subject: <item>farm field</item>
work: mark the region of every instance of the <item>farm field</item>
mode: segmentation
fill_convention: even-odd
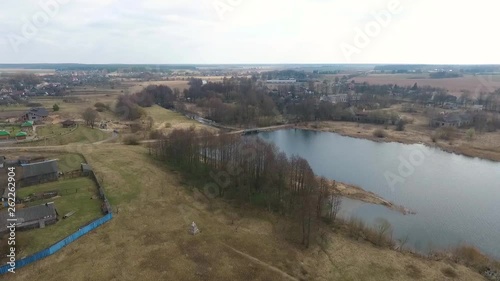
[[[128,92],[134,94],[132,93],[140,92],[140,91],[148,86],[153,85],[166,85],[173,89],[178,88],[181,92],[185,89],[189,88],[188,82],[190,81],[184,80],[186,81],[180,80],[176,80],[174,81],[154,81],[134,82],[136,81],[123,82],[122,84],[128,88]]]
[[[27,207],[43,204],[47,202],[54,202],[59,216],[59,221],[55,224],[42,229],[36,229],[25,231],[20,231],[17,233],[18,245],[21,256],[29,255],[45,248],[61,240],[89,222],[101,216],[101,202],[97,194],[97,188],[94,182],[88,178],[81,177],[81,178],[70,179],[23,188],[18,191],[18,198],[25,198],[31,194],[50,191],[58,191],[60,195],[54,198],[27,203]],[[62,219],[62,216],[72,211],[77,211],[74,215],[66,219]]]
[[[479,76],[465,75],[463,77],[439,79],[434,79],[428,78],[428,75],[410,74],[369,74],[371,75],[352,78],[358,83],[366,82],[370,84],[396,84],[400,86],[413,86],[416,82],[418,86],[429,86],[443,88],[448,90],[450,94],[460,96],[463,89],[471,92],[476,95],[483,91],[486,92],[490,92],[500,87],[500,75],[477,75]]]

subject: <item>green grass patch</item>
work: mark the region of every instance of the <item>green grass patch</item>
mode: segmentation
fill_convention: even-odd
[[[127,190],[123,190],[123,186],[120,194],[108,192],[107,196],[109,201],[112,206],[119,205],[122,203],[129,203],[138,197],[140,193],[142,184],[141,180],[140,173],[131,173],[127,167],[128,163],[125,161],[113,161],[112,169],[116,171],[125,182],[127,182],[127,186],[132,187]]]
[[[75,128],[63,128],[62,125],[57,125],[53,124],[55,125],[46,125],[37,127],[37,135],[40,137],[54,137],[56,136],[70,133]]]
[[[110,133],[104,132],[98,129],[94,129],[87,127],[83,125],[79,125],[78,128],[71,132],[68,131],[71,129],[64,129],[58,125],[52,125],[49,127],[45,128],[45,131],[41,130],[41,132],[37,131],[41,136],[45,135],[48,139],[37,140],[39,141],[26,142],[21,145],[28,146],[43,146],[60,145],[64,145],[74,143],[86,143],[84,144],[92,143],[100,141],[107,139],[110,135]],[[70,132],[65,134],[60,134],[63,132]],[[54,126],[59,126],[59,128],[52,127]]]
[[[157,105],[148,108],[144,108],[148,115],[152,117],[155,121],[160,123],[163,122],[168,122],[172,124],[181,123],[188,123],[199,124],[195,121],[190,119],[179,113],[161,107]]]
[[[70,194],[80,192],[93,192],[97,188],[92,180],[86,177],[81,177],[73,179],[66,180],[62,180],[23,188],[17,189],[17,195],[19,198],[23,198],[31,194],[49,191],[59,191],[64,194]],[[38,205],[38,202],[31,202],[31,205]]]
[[[71,171],[78,170],[81,168],[81,163],[85,163],[85,159],[79,154],[71,153],[66,154],[56,155],[52,157],[55,158],[59,159],[58,164],[59,170],[62,172],[67,172]]]
[[[61,181],[40,185],[19,190],[20,196],[35,192],[40,192],[52,190],[58,190],[68,193],[64,195],[56,198],[29,203],[29,205],[36,205],[43,204],[47,202],[54,202],[56,208],[60,218],[58,222],[43,229],[36,229],[25,231],[19,231],[16,236],[19,242],[18,248],[22,251],[22,255],[29,255],[41,250],[63,239],[76,231],[81,227],[94,220],[102,216],[100,207],[102,202],[97,196],[97,188],[94,182],[87,178],[78,178],[69,180]],[[62,216],[72,211],[77,211],[74,215],[66,219],[62,219]],[[74,192],[77,188],[78,192]],[[97,199],[90,199],[93,197]]]

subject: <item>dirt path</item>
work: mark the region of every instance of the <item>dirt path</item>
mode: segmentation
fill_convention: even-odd
[[[242,256],[265,268],[266,268],[279,274],[283,277],[287,279],[296,281],[300,281],[300,280],[279,269],[260,260],[256,258],[238,250],[224,243],[220,243],[229,249]]]

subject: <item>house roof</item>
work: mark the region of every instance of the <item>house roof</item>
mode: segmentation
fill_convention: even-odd
[[[0,132],[0,136],[10,136],[10,133],[4,130],[1,130]]]
[[[92,171],[92,168],[90,167],[91,166],[85,163],[81,163],[81,169],[84,171]]]
[[[53,203],[49,203],[45,204],[21,209],[17,209],[16,212],[17,223],[23,223],[37,221],[46,218],[57,217],[57,214],[55,206]],[[8,216],[8,212],[6,211],[0,213],[0,232],[6,229],[10,222],[7,222]]]
[[[26,178],[43,175],[47,174],[56,173],[60,170],[58,170],[57,160],[50,160],[48,161],[26,164],[21,165],[23,170],[22,171],[22,178]]]
[[[66,120],[62,122],[61,123],[61,124],[66,125],[71,125],[75,124],[75,121],[71,120]]]
[[[26,113],[30,113],[35,114],[41,116],[47,116],[49,115],[49,111],[48,113],[47,109],[41,107],[39,108],[32,108]]]
[[[21,126],[22,127],[32,127],[33,125],[33,121],[28,121],[24,122]]]
[[[25,132],[18,132],[16,135],[16,137],[21,137],[29,135]]]

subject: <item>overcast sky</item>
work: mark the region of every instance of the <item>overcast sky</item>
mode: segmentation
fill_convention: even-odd
[[[12,0],[0,3],[0,63],[61,63],[65,62],[86,63],[210,64],[229,63],[416,63],[439,64],[500,64],[500,41],[495,22],[498,15],[497,2],[492,0],[457,1],[446,0],[240,0]]]

